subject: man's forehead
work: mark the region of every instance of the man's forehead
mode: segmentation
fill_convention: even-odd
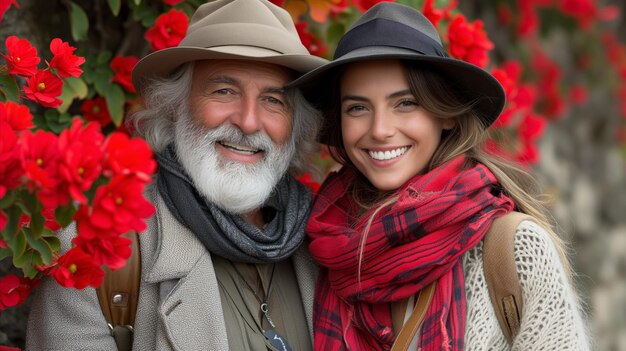
[[[233,83],[245,83],[251,80],[268,85],[273,85],[281,87],[294,78],[295,73],[291,70],[285,67],[275,64],[264,62],[245,60],[204,60],[195,62],[194,71],[194,78],[213,80],[213,79],[228,82],[229,80]]]

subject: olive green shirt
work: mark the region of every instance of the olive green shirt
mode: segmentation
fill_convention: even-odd
[[[312,345],[300,294],[291,259],[274,264],[256,264],[236,263],[214,255],[213,262],[218,282],[230,350],[253,351],[277,350],[266,339],[263,332],[272,329],[287,341],[293,351],[312,351]],[[261,304],[265,299],[265,295],[269,290],[269,297],[267,301],[270,317],[276,328],[272,328],[261,309]],[[243,282],[242,277],[249,283]]]

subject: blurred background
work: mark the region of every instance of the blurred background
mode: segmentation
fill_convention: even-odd
[[[575,283],[588,317],[588,324],[595,342],[594,350],[626,351],[626,15],[626,6],[622,0],[398,0],[424,12],[437,27],[448,50],[454,57],[471,62],[492,72],[506,88],[508,103],[499,121],[492,129],[488,149],[519,161],[531,169],[545,187],[559,231],[570,244],[570,257],[577,275]],[[128,76],[137,59],[154,50],[177,45],[186,30],[189,17],[202,0],[0,0],[0,54],[7,55],[6,39],[11,36],[27,39],[43,58],[51,57],[49,43],[57,37],[76,48],[75,54],[85,58],[82,76],[65,80],[61,107],[45,108],[9,91],[7,64],[0,57],[0,101],[18,100],[32,111],[36,128],[58,133],[67,128],[74,117],[101,124],[104,133],[123,129],[123,116],[137,108],[138,100]],[[378,1],[372,0],[275,0],[291,13],[303,42],[313,54],[330,58],[340,36],[361,13]],[[29,302],[26,297],[24,303],[0,311],[0,345],[22,347]],[[8,257],[0,262],[0,276],[16,271]],[[300,178],[314,189],[323,178],[306,174]],[[316,161],[323,170],[333,165],[325,152]]]

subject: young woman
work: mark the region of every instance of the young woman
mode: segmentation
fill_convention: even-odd
[[[302,89],[310,99],[327,113],[320,140],[331,147],[331,154],[344,167],[330,175],[319,190],[307,227],[312,255],[322,268],[318,281],[314,311],[316,350],[389,350],[421,294],[434,286],[434,292],[421,327],[412,340],[411,350],[587,350],[589,343],[576,295],[571,285],[571,272],[561,242],[552,229],[547,215],[540,202],[537,184],[528,173],[482,152],[481,144],[485,131],[501,112],[505,99],[502,87],[491,75],[477,67],[448,57],[436,30],[422,14],[406,6],[387,2],[371,7],[343,37],[337,48],[334,61],[291,83]],[[514,210],[528,214],[535,220],[523,220],[515,230],[514,255],[524,303],[519,331],[509,345],[500,327],[490,300],[484,272],[482,239],[494,220]]]

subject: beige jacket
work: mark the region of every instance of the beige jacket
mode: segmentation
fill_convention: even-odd
[[[142,281],[136,318],[133,350],[203,350],[228,351],[228,345],[219,292],[210,254],[194,235],[174,218],[153,187],[148,193],[148,198],[157,206],[157,213],[149,221],[147,231],[139,235],[142,255]],[[99,305],[95,290],[91,288],[80,290],[62,288],[50,279],[45,279],[36,291],[28,322],[26,342],[26,350],[116,350],[115,345]],[[292,256],[312,341],[312,310],[314,286],[317,273],[317,269],[304,245]],[[75,228],[71,227],[60,234],[66,251],[71,239],[75,234]]]

